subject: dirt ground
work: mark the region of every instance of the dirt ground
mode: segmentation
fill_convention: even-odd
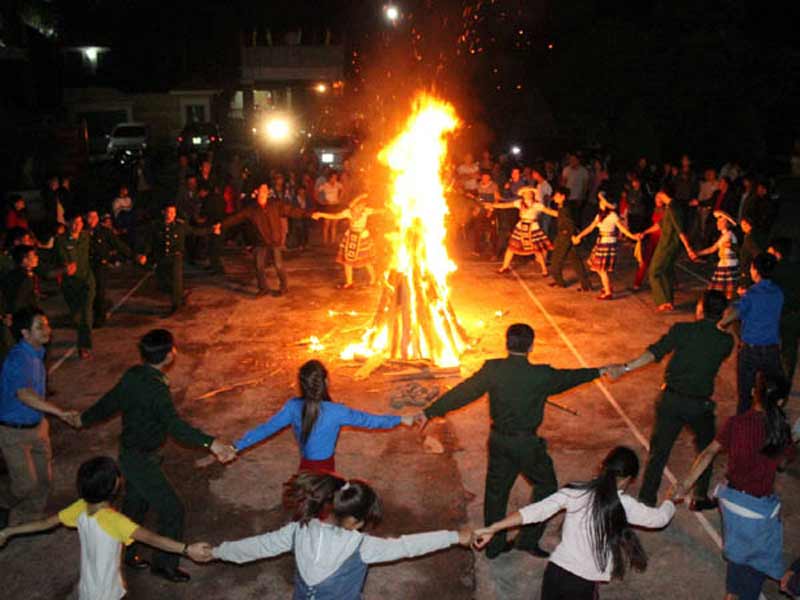
[[[287,260],[291,290],[286,297],[256,299],[249,263],[235,251],[226,255],[227,276],[210,277],[200,270],[187,270],[191,305],[167,320],[160,317],[167,305],[150,278],[117,309],[106,327],[95,332],[96,357],[92,361],[58,360],[71,346],[75,335],[65,327],[65,304],[55,295],[45,303],[57,326],[49,358],[54,402],[80,410],[90,405],[136,361],[136,339],[152,327],[170,327],[179,342],[179,361],[169,375],[178,411],[186,418],[214,435],[232,439],[271,416],[294,391],[296,369],[311,357],[323,360],[331,371],[333,399],[364,410],[405,414],[419,409],[391,410],[388,399],[398,384],[382,372],[360,382],[352,379],[357,366],[337,359],[344,344],[356,340],[377,300],[377,289],[364,286],[345,293],[334,288],[340,276],[331,253],[313,253]],[[533,360],[560,367],[593,366],[634,358],[674,322],[692,318],[693,300],[704,285],[698,275],[680,270],[679,311],[669,316],[655,313],[649,294],[624,292],[633,277],[628,259],[616,275],[619,299],[601,304],[590,295],[548,287],[532,263],[519,263],[515,275],[497,276],[494,263],[459,260],[459,269],[452,279],[453,303],[465,328],[478,340],[463,359],[462,375],[475,371],[484,359],[503,355],[503,332],[511,322],[526,321],[537,329]],[[390,432],[343,431],[337,450],[337,468],[344,474],[369,480],[384,499],[386,519],[374,533],[385,536],[481,523],[489,420],[485,398],[427,428],[444,444],[445,454],[426,454],[419,431],[401,428]],[[281,505],[281,485],[296,469],[299,451],[290,431],[284,431],[229,466],[195,467],[205,452],[168,443],[164,450],[165,468],[187,506],[186,539],[217,543],[278,528],[288,517]],[[590,383],[555,399],[580,413],[576,416],[549,407],[540,434],[548,440],[560,483],[587,478],[603,455],[616,444],[631,445],[645,461],[643,441],[649,438],[663,365],[653,365],[605,387]],[[544,562],[514,551],[493,561],[465,549],[455,548],[429,556],[370,569],[365,598],[509,599],[537,597]],[[700,600],[723,597],[724,562],[711,534],[721,531],[717,513],[704,513],[707,525],[683,507],[665,531],[641,533],[651,559],[648,570],[602,588],[605,599],[690,598]],[[235,599],[290,596],[294,561],[286,556],[239,567],[220,563],[203,566],[182,562],[193,578],[189,584],[171,585],[146,573],[126,573],[130,599]],[[76,533],[62,529],[51,534],[13,540],[0,554],[4,598],[48,599],[65,597],[78,580],[79,541]],[[74,500],[74,474],[81,461],[98,454],[116,455],[119,419],[80,433],[52,419],[55,482],[50,507],[55,511]],[[796,465],[778,479],[784,505],[786,558],[800,556],[800,471]],[[735,411],[734,363],[725,362],[715,392],[720,419]],[[673,450],[669,468],[682,477],[695,457],[691,435],[685,431]],[[114,276],[112,299],[119,302],[145,272],[123,266]],[[525,505],[531,487],[519,480],[508,510]],[[552,549],[558,541],[561,518],[552,519],[542,546]],[[454,378],[419,382],[444,388],[458,382]],[[319,337],[324,349],[312,353],[306,339]],[[725,458],[716,462],[714,482],[723,478]],[[201,400],[203,394],[236,384],[242,385]],[[768,598],[779,597],[773,581],[764,589]],[[795,396],[789,410],[796,419],[798,401]]]

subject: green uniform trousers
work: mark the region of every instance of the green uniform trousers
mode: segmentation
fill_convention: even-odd
[[[550,271],[555,282],[561,286],[566,288],[566,283],[563,277],[563,269],[566,262],[570,265],[578,277],[580,284],[583,289],[590,289],[590,283],[585,265],[578,253],[577,247],[573,245],[571,238],[567,236],[559,234],[554,243],[554,249],[551,256],[551,264]]]
[[[108,307],[107,296],[107,289],[109,274],[109,267],[103,264],[99,264],[92,267],[95,280],[95,295],[93,305],[94,324],[98,327],[105,324]]]
[[[517,477],[521,474],[533,483],[532,502],[539,501],[556,492],[558,486],[553,463],[548,453],[545,440],[530,434],[508,435],[492,430],[489,440],[489,456],[486,480],[484,506],[484,519],[487,526],[506,517],[509,495]],[[536,549],[545,528],[545,522],[523,526],[514,546],[520,549]],[[506,542],[506,532],[501,532],[495,535],[487,547],[486,553],[489,558],[494,558],[504,549]]]
[[[173,308],[177,308],[183,304],[184,288],[183,263],[183,258],[181,254],[168,257],[164,257],[158,264],[156,268],[156,276],[159,288],[170,295],[171,302]]]
[[[652,295],[656,305],[660,305],[668,303],[673,303],[674,295],[675,273],[675,266],[680,248],[674,244],[659,244],[655,249],[648,274]]]
[[[639,500],[650,505],[655,505],[662,476],[673,446],[683,427],[687,426],[694,432],[696,449],[699,454],[714,440],[716,430],[715,425],[715,404],[712,400],[686,395],[667,389],[663,391],[661,397],[656,406],[656,419],[650,442],[650,452],[639,495]],[[713,466],[709,466],[696,482],[694,497],[703,497],[707,496]]]
[[[65,277],[62,283],[62,291],[70,312],[71,319],[77,328],[78,339],[77,346],[81,349],[92,349],[92,330],[94,314],[95,284],[94,276],[90,274],[87,278]]]
[[[148,453],[132,450],[125,450],[120,453],[120,467],[125,480],[125,494],[122,504],[122,512],[138,525],[142,523],[149,508],[153,508],[157,515],[157,524],[156,533],[179,541],[183,538],[184,516],[185,512],[183,504],[161,469],[162,456],[155,452]],[[179,555],[159,551],[153,553],[152,566],[160,568],[172,569],[178,566]],[[134,543],[126,549],[126,559],[132,559],[137,552]]]
[[[790,386],[792,385],[793,379],[798,357],[798,344],[800,341],[800,312],[782,315],[780,326],[781,350],[781,358],[784,370]]]

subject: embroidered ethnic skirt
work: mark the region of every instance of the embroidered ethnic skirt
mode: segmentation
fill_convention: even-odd
[[[708,289],[720,291],[730,298],[734,295],[737,287],[739,272],[739,264],[730,266],[717,266],[711,279]]]
[[[617,241],[610,243],[605,243],[597,242],[593,249],[588,262],[590,267],[594,271],[598,271],[613,272],[615,267],[617,254]]]
[[[514,254],[525,256],[537,253],[543,253],[552,249],[553,245],[543,230],[539,228],[533,229],[534,222],[530,221],[518,221],[513,231],[508,243],[508,247]]]
[[[336,260],[338,263],[356,268],[364,267],[374,261],[374,249],[372,239],[368,230],[354,231],[348,229],[344,235],[340,244]]]

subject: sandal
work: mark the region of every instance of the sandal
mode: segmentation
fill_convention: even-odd
[[[608,300],[612,299],[613,295],[612,293],[602,293],[596,297],[599,300]]]

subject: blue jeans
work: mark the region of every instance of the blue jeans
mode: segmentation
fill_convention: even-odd
[[[786,379],[781,360],[780,346],[776,344],[772,345],[753,345],[741,343],[738,350],[737,361],[737,379],[738,401],[737,414],[741,414],[750,409],[752,402],[752,394],[757,372],[762,371],[769,381],[777,385],[784,392],[788,393],[788,383]]]

